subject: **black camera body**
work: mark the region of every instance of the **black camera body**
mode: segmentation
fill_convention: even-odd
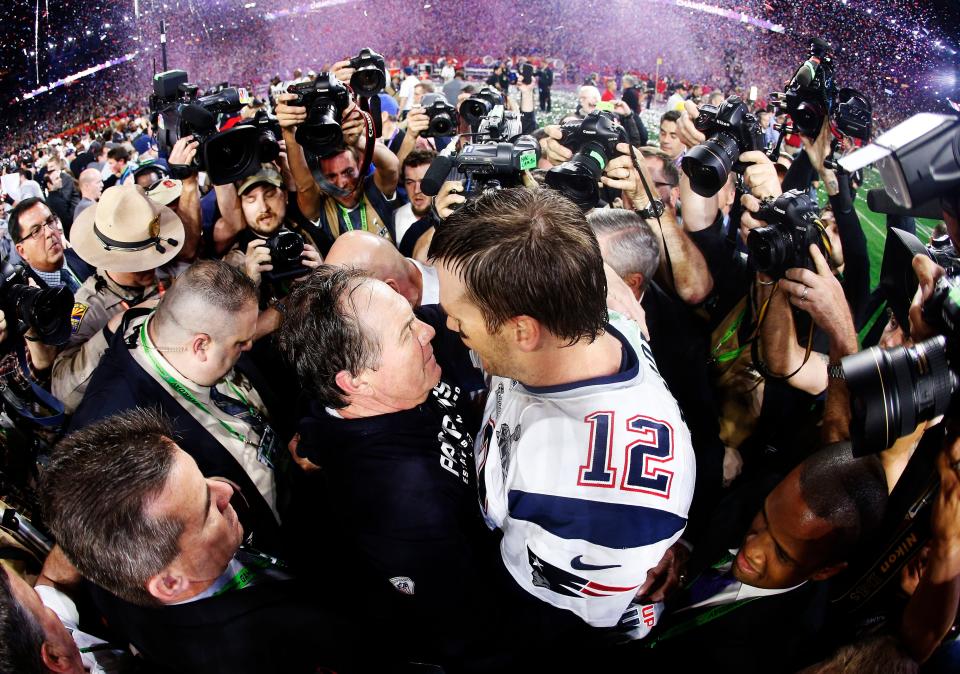
[[[608,162],[618,154],[616,145],[629,142],[626,132],[613,112],[597,110],[587,115],[580,123],[572,123],[561,126],[561,143],[575,152],[570,160],[552,168],[546,174],[546,184],[568,197],[585,211],[597,206],[600,199],[598,183]]]
[[[751,230],[747,238],[747,245],[750,261],[755,269],[776,279],[783,278],[787,269],[800,268],[815,270],[815,266],[809,252],[809,245],[814,244],[824,251],[824,235],[818,222],[819,205],[808,194],[799,190],[789,190],[775,199],[762,202],[759,211],[752,216],[766,221],[769,225]]]
[[[430,120],[428,128],[419,135],[423,137],[432,137],[451,136],[457,133],[459,121],[459,116],[455,107],[451,106],[443,94],[426,94],[421,102]]]
[[[280,151],[279,140],[281,133],[278,121],[263,111],[259,111],[253,119],[240,123],[225,131],[218,133],[207,140],[205,154],[212,182],[217,185],[232,183],[258,171],[263,163],[273,162],[279,157]]]
[[[267,279],[274,282],[306,275],[311,270],[302,264],[301,256],[304,250],[305,240],[297,233],[285,227],[282,227],[266,240],[266,245],[270,251],[272,270],[263,274]]]
[[[369,48],[362,48],[358,55],[350,59],[349,66],[356,70],[350,79],[350,85],[355,95],[363,97],[372,97],[378,95],[386,86],[387,78],[385,61],[382,55]]]
[[[62,345],[69,339],[72,329],[71,317],[74,303],[73,294],[64,286],[53,288],[39,288],[29,284],[29,278],[26,268],[22,263],[13,265],[6,259],[0,262],[0,305],[8,316],[16,316],[19,322],[20,332],[26,332],[31,327],[42,342],[51,345]]]
[[[478,92],[472,95],[460,104],[459,112],[467,121],[475,133],[478,129],[482,119],[488,116],[496,107],[505,105],[505,101],[501,93],[493,87],[485,86]]]
[[[296,132],[296,140],[302,146],[314,152],[321,154],[342,143],[343,138],[340,119],[350,104],[351,96],[347,87],[330,72],[320,72],[315,80],[290,85],[286,91],[297,95],[297,99],[288,102],[289,105],[307,107],[307,120],[299,125]]]
[[[763,135],[758,118],[738,96],[731,96],[719,106],[704,105],[699,108],[699,114],[694,123],[695,127],[708,137],[703,143],[690,149],[681,161],[681,167],[689,178],[692,190],[699,195],[709,197],[715,195],[726,183],[731,170],[741,174],[747,166],[737,160],[743,152],[764,149]]]
[[[194,171],[206,171],[214,185],[230,184],[257,171],[262,163],[273,161],[279,156],[279,125],[261,111],[252,121],[239,124],[226,131],[218,131],[218,116],[239,111],[247,103],[247,91],[221,83],[212,92],[200,98],[197,86],[187,82],[187,74],[183,71],[169,71],[155,76],[151,104],[158,113],[157,138],[161,156],[169,157],[173,147],[180,138],[190,135],[200,143],[190,169]]]
[[[939,279],[931,295],[922,306],[923,319],[941,334],[911,346],[900,346],[886,350],[874,347],[842,359],[842,365],[851,395],[851,434],[854,454],[858,456],[882,451],[892,446],[898,438],[911,434],[919,424],[943,415],[956,413],[960,386],[960,278],[948,276]]]

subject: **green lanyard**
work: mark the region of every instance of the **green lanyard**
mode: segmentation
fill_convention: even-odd
[[[152,353],[153,349],[147,342],[147,327],[149,319],[141,325],[140,334],[140,342],[146,356],[157,373],[173,390],[207,414],[214,417],[231,435],[242,442],[246,443],[246,436],[235,429],[231,425],[215,416],[205,404],[199,400],[181,383],[167,371]],[[250,404],[246,398],[233,384],[228,382],[228,385],[249,408]],[[255,411],[251,408],[251,414]]]
[[[341,203],[337,202],[338,207],[340,210],[342,215],[344,226],[348,232],[354,230],[353,222],[349,212]],[[360,209],[361,229],[367,232],[367,219],[364,204],[364,198],[362,195],[356,207]]]
[[[746,306],[744,308],[734,322],[730,325],[713,350],[712,356],[715,363],[724,363],[738,358],[748,345],[743,345],[730,351],[719,353],[724,344],[737,332],[746,314]]]
[[[69,267],[67,263],[66,259],[64,259],[63,269],[67,272],[74,282],[78,287],[82,285],[82,283],[73,271]]]

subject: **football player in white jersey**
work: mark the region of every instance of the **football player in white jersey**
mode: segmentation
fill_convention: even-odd
[[[475,445],[480,503],[489,526],[502,530],[501,559],[518,586],[550,605],[573,612],[592,627],[627,627],[632,638],[641,638],[656,624],[661,606],[634,604],[636,593],[667,550],[682,535],[694,488],[695,460],[689,434],[676,403],[656,369],[649,347],[636,324],[607,309],[604,269],[599,246],[579,208],[555,191],[519,189],[502,189],[467,202],[437,230],[430,250],[439,272],[441,303],[448,316],[448,324],[478,356],[492,380],[482,428]]]

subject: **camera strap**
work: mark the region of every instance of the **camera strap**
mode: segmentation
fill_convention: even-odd
[[[765,378],[786,381],[796,375],[807,363],[812,353],[814,322],[810,321],[804,357],[800,365],[793,371],[785,375],[780,375],[772,372],[761,358],[760,349],[760,331],[766,318],[769,305],[779,288],[779,281],[774,285],[770,296],[760,308],[755,331],[751,344],[751,358],[755,369]]]

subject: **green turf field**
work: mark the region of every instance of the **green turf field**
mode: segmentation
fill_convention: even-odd
[[[880,270],[885,239],[886,225],[886,215],[872,212],[867,205],[866,196],[868,190],[883,187],[879,174],[876,170],[865,169],[864,184],[859,191],[854,204],[867,240],[867,245],[871,263],[871,288],[875,288],[879,281]],[[923,219],[918,219],[916,235],[924,242],[928,244],[932,230],[939,221]],[[821,204],[826,203],[826,194],[821,189],[820,198]]]

